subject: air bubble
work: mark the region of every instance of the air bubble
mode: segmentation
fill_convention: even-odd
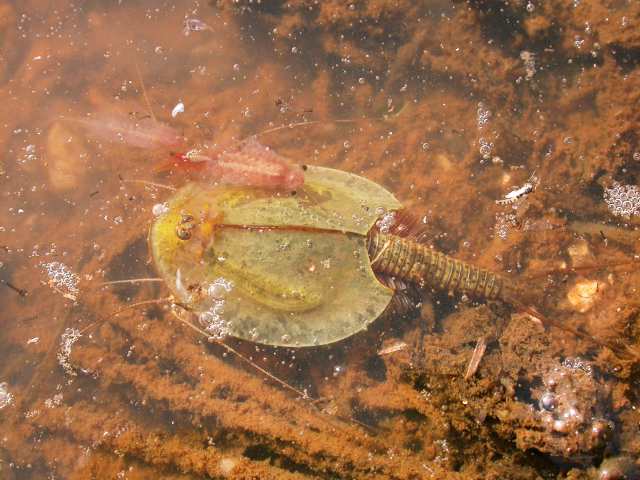
[[[61,291],[65,295],[72,297],[78,293],[79,291],[77,286],[79,282],[79,278],[77,274],[73,273],[67,266],[60,262],[55,261],[49,263],[41,264],[41,266],[45,271],[49,279],[49,283],[52,287]]]
[[[158,203],[160,204],[155,204],[152,208],[152,214],[157,217],[158,216],[165,214],[169,211],[169,208],[167,203]]]
[[[58,362],[68,376],[75,376],[77,375],[73,367],[69,362],[69,358],[71,354],[72,347],[82,335],[78,329],[71,328],[67,328],[62,334],[60,338],[60,348],[57,354]]]
[[[640,214],[640,191],[636,185],[625,185],[615,182],[610,188],[605,189],[604,195],[604,199],[611,213],[616,216],[628,217]]]
[[[14,396],[7,390],[8,384],[4,382],[0,384],[0,410],[12,404],[14,400]]]
[[[219,300],[225,298],[227,293],[231,291],[233,287],[233,283],[221,277],[212,282],[207,289],[207,293],[209,297]]]
[[[491,111],[485,108],[483,103],[479,101],[477,111],[477,126],[479,130],[485,127],[489,121],[492,115]]]

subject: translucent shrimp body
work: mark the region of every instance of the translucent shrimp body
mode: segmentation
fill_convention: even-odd
[[[293,191],[301,188],[304,182],[304,177],[302,168],[293,164],[290,160],[278,154],[274,150],[259,143],[255,137],[250,137],[234,147],[226,149],[218,155],[213,155],[206,158],[202,179],[208,178],[225,185],[239,185],[289,191]]]

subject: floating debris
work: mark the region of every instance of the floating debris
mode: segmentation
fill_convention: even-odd
[[[12,404],[15,397],[7,389],[8,385],[5,381],[0,384],[0,410]]]
[[[478,339],[471,358],[466,370],[464,377],[465,380],[468,380],[474,376],[478,369],[483,356],[486,351],[487,344],[484,335]]]
[[[49,278],[49,285],[56,290],[63,294],[64,297],[75,301],[77,298],[76,296],[79,292],[78,286],[79,280],[78,275],[73,272],[64,264],[57,261],[41,264],[41,266],[45,271]]]
[[[184,103],[180,101],[176,104],[172,110],[171,114],[172,118],[176,118],[178,114],[183,113],[184,113],[185,109],[185,107]]]
[[[398,342],[386,347],[385,347],[381,349],[377,352],[379,356],[386,355],[400,351],[406,349],[408,345],[404,342]]]
[[[67,375],[76,376],[77,374],[75,370],[69,361],[73,344],[82,336],[78,329],[71,328],[67,328],[61,336],[60,345],[60,349],[57,355],[57,358],[59,363]]]
[[[604,190],[604,199],[611,213],[616,216],[629,217],[640,214],[640,189],[634,185],[623,185],[618,182],[614,182],[612,186]]]
[[[192,32],[205,31],[214,31],[211,27],[203,21],[196,18],[187,18],[184,25],[183,32],[184,36],[189,36]]]
[[[506,194],[503,199],[497,200],[496,199],[496,203],[500,205],[507,205],[512,204],[521,199],[530,193],[533,192],[539,183],[539,179],[534,172],[529,178],[526,183],[519,187]]]

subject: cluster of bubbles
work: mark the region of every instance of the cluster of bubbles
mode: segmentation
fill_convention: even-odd
[[[230,323],[222,317],[225,306],[225,297],[233,288],[233,283],[221,277],[215,280],[207,287],[206,292],[207,296],[211,301],[211,305],[208,310],[199,313],[198,318],[201,325],[210,336],[218,340],[225,338],[229,333],[230,327]]]
[[[48,276],[50,285],[59,290],[64,294],[75,295],[79,292],[78,287],[79,279],[78,275],[73,272],[64,264],[55,260],[54,262],[44,263],[41,266]]]
[[[518,221],[516,213],[513,210],[508,212],[500,212],[496,214],[496,222],[494,226],[494,231],[497,236],[502,240],[506,240],[508,238],[510,231],[518,225]]]
[[[32,162],[38,159],[36,148],[36,145],[32,144],[29,144],[24,147],[23,154],[20,160],[21,163],[27,163]]]
[[[612,428],[612,424],[608,419],[596,416],[591,403],[596,399],[582,397],[586,394],[583,387],[590,382],[594,382],[592,367],[578,358],[567,358],[562,365],[554,368],[543,377],[544,390],[538,399],[539,410],[542,421],[549,431],[561,434],[572,434],[585,429],[596,438],[605,436]]]
[[[486,108],[482,102],[479,102],[476,113],[477,125],[478,130],[481,131],[487,126],[491,118],[492,114],[490,110]],[[479,151],[483,158],[483,159],[487,160],[491,158],[492,153],[494,145],[492,141],[488,139],[483,136],[478,139]]]
[[[482,137],[478,140],[479,146],[479,151],[483,158],[483,159],[487,160],[491,158],[492,153],[494,145],[493,142],[491,142],[483,137]]]
[[[536,72],[536,68],[535,55],[534,53],[529,51],[524,50],[520,52],[520,58],[523,62],[525,67],[525,79],[530,80],[534,76]]]
[[[13,395],[7,390],[8,384],[4,382],[0,384],[0,410],[12,404],[14,399]]]
[[[166,203],[161,203],[155,204],[152,208],[152,214],[156,217],[166,214],[169,210],[168,204],[165,202]]]
[[[69,360],[71,353],[72,347],[82,335],[78,329],[68,328],[61,334],[60,345],[60,349],[57,354],[57,358],[60,365],[66,374],[71,376],[75,376],[77,375]]]
[[[612,186],[604,190],[604,199],[611,213],[616,216],[630,217],[633,215],[638,215],[640,212],[640,191],[636,185],[624,185],[617,182],[614,182]]]
[[[391,228],[395,225],[396,221],[396,216],[395,212],[388,212],[383,214],[381,218],[376,222],[376,226],[377,226],[380,232],[385,234],[390,232]]]
[[[486,109],[483,103],[479,101],[477,111],[477,126],[479,130],[483,129],[488,123],[492,115],[492,113],[490,110]]]

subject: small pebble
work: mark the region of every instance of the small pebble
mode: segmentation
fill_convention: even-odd
[[[589,311],[594,305],[604,284],[602,284],[596,280],[588,280],[584,279],[577,282],[576,283],[567,294],[567,299],[575,311],[582,313]]]

